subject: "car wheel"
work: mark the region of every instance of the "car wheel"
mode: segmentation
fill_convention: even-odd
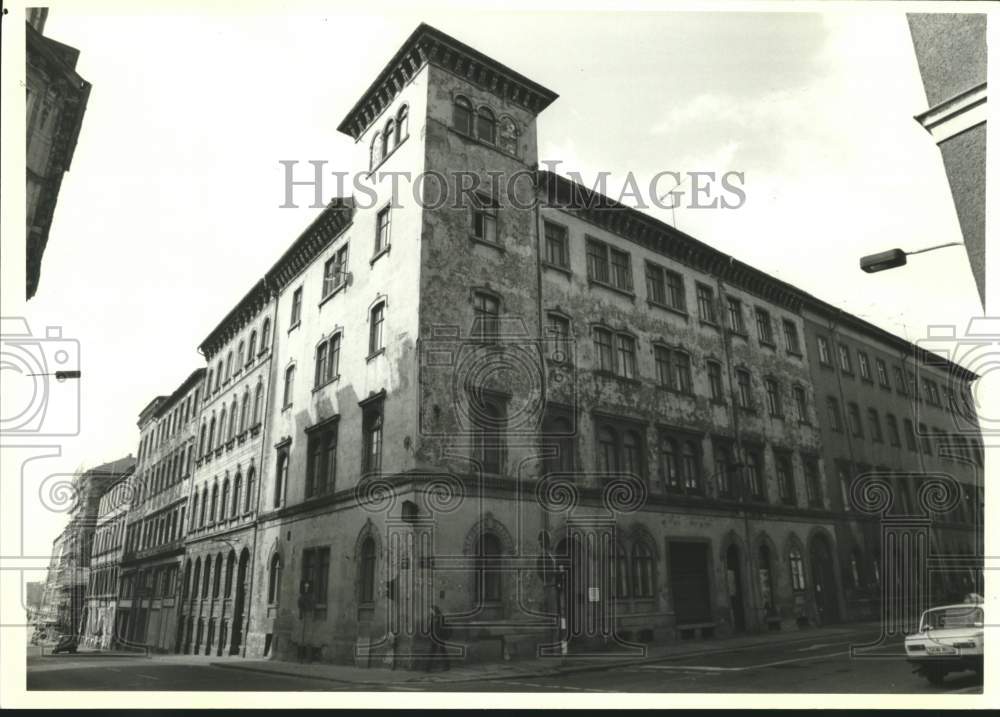
[[[939,685],[943,684],[946,674],[943,670],[933,669],[934,670],[929,670],[924,673],[927,680],[933,685]]]

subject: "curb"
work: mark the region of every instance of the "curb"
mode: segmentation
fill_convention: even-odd
[[[734,647],[723,646],[678,654],[622,660],[609,661],[605,658],[590,658],[579,656],[583,660],[591,659],[596,660],[590,664],[568,666],[564,664],[547,670],[530,673],[534,677],[541,677],[597,671],[611,667],[621,667],[642,664],[651,664],[755,648],[770,645],[794,644],[816,639],[821,636],[834,637],[860,632],[866,628],[860,627],[852,629],[840,629],[835,632],[822,632],[822,628],[812,635],[793,638],[785,640],[762,640]],[[424,681],[417,676],[397,681],[375,680],[354,680],[318,675],[304,674],[287,669],[269,669],[244,665],[234,662],[210,662],[212,666],[251,672],[321,680],[336,683],[380,687],[384,688],[394,684],[404,684]],[[431,680],[431,684],[493,681],[521,677],[521,674],[484,674],[473,676],[463,676],[453,679]]]

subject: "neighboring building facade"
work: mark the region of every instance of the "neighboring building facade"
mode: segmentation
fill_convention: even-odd
[[[98,649],[112,649],[118,641],[117,603],[120,569],[123,552],[127,514],[132,500],[134,474],[130,472],[108,487],[100,499],[94,536],[92,544],[90,570],[86,599],[88,620],[84,629],[83,644]]]
[[[939,146],[953,197],[970,264],[981,300],[985,307],[985,230],[987,106],[987,15],[980,13],[912,13],[907,15],[912,39],[929,107],[916,118]]]
[[[135,482],[135,497],[128,514],[119,588],[119,637],[126,644],[158,652],[175,652],[179,643],[179,608],[178,597],[188,511],[187,504],[191,484],[196,434],[205,370],[200,368],[192,372],[169,397],[156,397],[141,413],[139,420],[140,437],[139,456]]]
[[[26,299],[32,299],[38,287],[42,257],[45,250],[64,173],[69,170],[79,134],[91,87],[75,70],[79,54],[78,50],[43,36],[48,8],[28,8],[26,28],[27,144],[27,204]]]
[[[271,374],[273,299],[267,280],[260,280],[199,346],[208,364],[194,464],[194,475],[188,496],[189,512],[186,553],[181,591],[181,625],[178,648],[180,652],[221,656],[244,654],[251,597],[250,583],[253,567],[261,463],[265,431],[264,426]]]

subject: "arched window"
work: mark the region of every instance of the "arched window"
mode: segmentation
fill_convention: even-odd
[[[653,596],[653,561],[652,554],[648,546],[642,541],[637,541],[632,547],[632,595],[637,598],[647,598]]]
[[[240,413],[239,430],[240,434],[244,433],[247,428],[247,421],[249,420],[250,402],[250,393],[248,387],[244,392],[242,400],[242,404]]]
[[[774,605],[770,550],[767,545],[762,544],[759,548],[758,555],[759,562],[758,566],[761,596],[763,607],[767,613],[773,613],[775,609]]]
[[[282,399],[283,407],[287,408],[291,405],[293,397],[295,370],[296,367],[294,363],[286,367],[284,375],[283,397]]]
[[[223,378],[223,360],[220,358],[217,364],[216,370],[215,381],[215,391],[219,390],[221,386]]]
[[[492,144],[496,144],[496,120],[492,111],[488,108],[484,106],[478,109],[476,134],[479,140]]]
[[[243,364],[244,358],[244,351],[245,345],[243,340],[241,340],[238,345],[236,354],[235,363],[235,370],[238,372],[241,368]]]
[[[215,441],[216,419],[214,412],[211,418],[208,435],[208,442],[207,449],[209,452],[215,449]]]
[[[199,457],[203,456],[205,452],[206,429],[206,425],[204,421],[201,424],[199,433],[198,452]]]
[[[226,363],[225,378],[225,382],[229,381],[232,375],[233,365],[233,353],[231,349],[227,354]]]
[[[222,447],[225,441],[226,415],[226,408],[224,405],[220,411],[219,415],[218,432],[218,438],[217,447]]]
[[[211,556],[206,556],[204,567],[204,579],[202,585],[202,594],[201,592],[202,599],[208,597],[211,579]]]
[[[801,552],[798,548],[794,547],[789,551],[789,566],[793,591],[804,591],[806,586],[804,563]]]
[[[214,566],[214,574],[212,592],[212,596],[215,598],[219,597],[220,593],[222,578],[222,556],[221,553],[216,556]]]
[[[226,477],[223,483],[221,504],[220,507],[220,520],[225,519],[228,513],[230,492],[230,482],[228,477]]]
[[[230,413],[230,421],[229,426],[228,439],[231,440],[235,438],[238,418],[238,402],[236,396],[234,396],[231,404]]]
[[[272,556],[269,567],[268,588],[268,604],[273,605],[278,602],[282,565],[280,555],[276,553]]]
[[[370,151],[370,170],[374,170],[381,162],[383,155],[383,147],[381,133],[376,132],[372,139]]]
[[[397,146],[408,137],[408,105],[403,104],[398,111],[396,119],[396,139],[395,143]]]
[[[218,517],[218,484],[217,482],[213,484],[211,495],[211,499],[209,521],[214,524]]]
[[[270,339],[270,317],[265,317],[263,321],[260,336],[260,346],[259,353],[262,354],[268,351]]]
[[[478,563],[477,570],[476,593],[477,605],[488,603],[495,603],[501,601],[501,583],[500,558],[502,551],[499,538],[492,533],[483,533],[477,542],[477,555]]]
[[[239,514],[239,510],[241,495],[241,489],[242,477],[238,469],[233,482],[233,492],[230,513],[233,517],[237,516]]]
[[[377,558],[375,540],[370,536],[365,538],[362,544],[360,554],[360,602],[363,604],[369,604],[375,601],[376,560]]]
[[[370,317],[369,356],[384,348],[383,335],[383,328],[385,308],[385,301],[381,301],[371,308]]]
[[[256,385],[253,407],[253,418],[252,425],[257,425],[260,421],[264,389],[263,387],[263,383],[260,379]]]
[[[387,156],[394,150],[396,141],[395,124],[394,119],[389,119],[385,127],[383,134],[383,157]]]
[[[253,362],[256,346],[256,340],[257,334],[255,329],[250,334],[247,346],[246,363],[249,366]]]
[[[201,580],[201,560],[199,557],[195,563],[192,581],[191,592],[191,597],[197,597]]]
[[[225,591],[224,593],[225,597],[231,597],[232,593],[233,577],[235,562],[235,551],[230,551],[226,562],[225,585]]]
[[[199,527],[204,526],[206,521],[206,515],[208,499],[208,491],[207,486],[203,486],[202,491],[202,498],[199,516]]]
[[[459,96],[455,98],[453,106],[453,128],[460,133],[470,136],[472,135],[472,107],[470,102],[465,97]]]
[[[247,473],[247,479],[246,492],[244,506],[244,511],[248,513],[250,512],[252,503],[255,479],[255,475],[254,466],[249,466]]]

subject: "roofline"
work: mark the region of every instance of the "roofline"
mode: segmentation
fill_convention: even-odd
[[[206,371],[206,367],[199,367],[194,370],[189,375],[172,394],[156,407],[153,414],[156,418],[160,417],[179,401],[181,397],[190,390],[193,385],[202,379]]]
[[[237,302],[227,313],[223,319],[214,327],[198,346],[198,351],[207,359],[209,354],[214,347],[232,327],[237,322],[239,317],[256,305],[265,304],[270,300],[271,296],[267,282],[266,277],[261,277],[254,284]]]
[[[494,85],[503,78],[502,93],[507,94],[511,90],[510,99],[538,115],[558,97],[556,93],[438,29],[425,23],[419,23],[345,116],[337,128],[339,132],[357,139],[395,98],[409,79],[430,63],[452,72],[446,63],[455,58],[465,59],[467,64],[466,79],[472,80],[471,73],[475,67],[492,73]],[[440,46],[446,46],[442,58],[437,57]],[[386,92],[390,79],[395,80],[392,89]]]
[[[677,253],[687,256],[672,256],[683,263],[693,264],[691,255],[695,251],[709,257],[708,266],[694,265],[701,270],[719,275],[726,274],[724,278],[743,289],[760,296],[761,284],[769,284],[780,297],[790,301],[785,305],[801,314],[803,307],[825,316],[830,317],[912,354],[926,363],[947,365],[952,372],[967,380],[977,380],[977,374],[953,362],[833,305],[793,285],[772,276],[723,252],[648,214],[622,204],[584,185],[550,171],[539,169],[540,186],[572,189],[571,198],[583,201],[564,206],[557,203],[552,208],[587,211],[591,216],[600,212],[615,211],[618,229],[607,229],[641,245],[655,244],[668,248],[669,243],[652,237],[647,241],[640,241],[625,234],[625,229],[642,232],[649,230],[666,234],[665,238],[690,244]],[[775,302],[774,296],[761,296]]]

